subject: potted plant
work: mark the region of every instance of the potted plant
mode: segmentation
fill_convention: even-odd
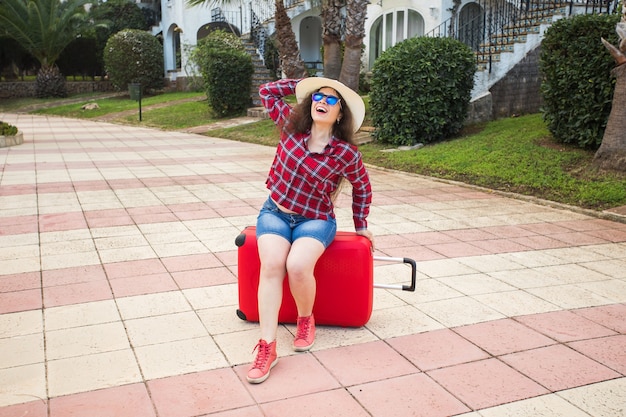
[[[23,133],[18,131],[17,127],[5,122],[0,121],[0,148],[22,144],[23,142]]]

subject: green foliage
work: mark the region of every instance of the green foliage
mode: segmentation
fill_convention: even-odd
[[[475,58],[470,48],[460,42],[450,38],[417,37],[409,39],[400,43],[384,52],[374,65],[372,73],[370,100],[373,124],[376,129],[375,136],[377,140],[398,145],[412,145],[416,143],[428,143],[453,136],[462,128],[468,109],[476,66]]]
[[[192,55],[192,59],[196,62],[201,71],[205,86],[209,106],[216,116],[222,117],[239,113],[249,107],[251,100],[250,94],[253,70],[252,58],[246,52],[241,40],[234,35],[217,29],[199,42]]]
[[[16,127],[5,122],[0,121],[0,136],[13,136],[17,134],[18,130]]]
[[[104,61],[106,70],[113,85],[119,90],[125,90],[129,83],[141,83],[143,89],[159,89],[163,87],[163,49],[158,40],[147,32],[128,28],[117,33],[108,40],[104,52]]]
[[[558,141],[576,145],[582,148],[597,149],[601,143],[610,112],[615,81],[610,74],[616,63],[601,42],[601,36],[614,45],[619,43],[615,30],[619,15],[580,15],[569,19],[562,19],[554,23],[546,32],[542,43],[540,59],[540,70],[544,76],[541,91],[544,103],[542,111],[549,130]]]

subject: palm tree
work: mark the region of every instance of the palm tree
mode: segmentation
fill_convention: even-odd
[[[287,14],[282,0],[275,0],[275,13],[276,27],[278,46],[283,71],[288,78],[303,78],[308,76],[308,72],[302,59],[300,53],[291,24],[291,22]]]
[[[339,80],[352,89],[358,92],[363,40],[365,36],[365,31],[364,27],[367,14],[367,8],[368,0],[348,0],[346,6],[346,30],[343,62]]]
[[[324,75],[329,78],[339,79],[341,73],[342,57],[342,18],[340,12],[342,5],[342,0],[322,0],[321,17],[323,25],[324,69]]]
[[[40,69],[37,75],[37,97],[62,97],[67,96],[65,79],[55,64],[61,53],[74,39],[85,22],[87,14],[83,6],[93,0],[1,0],[0,5],[0,30],[6,36],[14,39],[31,55],[40,63]]]
[[[617,23],[616,31],[620,38],[618,47],[612,45],[604,39],[601,40],[615,60],[617,65],[612,72],[616,79],[611,111],[609,117],[601,145],[596,153],[594,157],[594,163],[601,168],[621,171],[626,173],[626,8],[622,5],[622,15],[621,22]]]

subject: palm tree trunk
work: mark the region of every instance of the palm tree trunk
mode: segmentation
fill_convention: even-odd
[[[364,26],[366,17],[368,0],[348,0],[347,5],[346,32],[344,56],[340,79],[344,84],[358,92],[363,40],[365,36],[365,31]]]
[[[341,25],[342,21],[340,12],[341,6],[341,0],[323,0],[321,14],[323,29],[324,63],[324,76],[328,78],[339,79],[341,71],[342,56],[341,33]]]
[[[616,81],[611,110],[601,145],[594,157],[594,164],[603,169],[616,170],[626,172],[626,63],[613,69],[613,73],[616,77]]]
[[[275,13],[278,47],[283,71],[286,77],[295,79],[308,77],[308,72],[305,65],[300,56],[298,44],[297,44],[290,20],[287,14],[282,0],[275,0]]]

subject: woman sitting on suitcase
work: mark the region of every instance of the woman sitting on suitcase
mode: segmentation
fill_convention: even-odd
[[[267,379],[271,368],[277,363],[276,344],[279,311],[281,306],[284,276],[288,275],[290,288],[298,310],[297,327],[293,348],[297,351],[307,351],[313,346],[315,337],[315,322],[312,314],[316,291],[314,268],[317,261],[336,235],[336,222],[332,203],[343,178],[352,184],[352,210],[356,232],[372,240],[372,234],[366,228],[372,193],[368,175],[356,146],[352,144],[353,134],[359,129],[365,115],[365,106],[360,96],[340,82],[325,78],[313,77],[299,80],[281,80],[263,85],[258,92],[269,115],[281,130],[280,141],[266,183],[270,195],[258,215],[256,231],[261,264],[258,293],[259,315],[261,338],[256,346],[257,355],[246,377],[250,383],[261,383]],[[292,108],[283,98],[295,93],[298,104]]]

